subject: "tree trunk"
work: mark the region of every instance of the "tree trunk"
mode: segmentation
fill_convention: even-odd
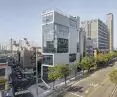
[[[64,76],[65,82],[65,86],[67,84],[66,81],[66,76]]]
[[[54,89],[55,81],[53,81],[53,91]]]

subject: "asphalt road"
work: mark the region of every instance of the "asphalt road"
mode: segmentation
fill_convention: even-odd
[[[73,85],[63,94],[57,97],[111,97],[111,94],[115,86],[115,85],[110,82],[108,75],[110,71],[114,68],[117,68],[117,64],[116,62],[116,65],[112,66],[114,67],[107,67],[99,70],[87,77],[79,81],[76,81],[74,85]],[[116,95],[115,97],[117,97]]]

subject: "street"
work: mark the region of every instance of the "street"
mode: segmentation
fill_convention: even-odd
[[[116,65],[115,65],[111,67],[107,67],[99,70],[87,77],[79,81],[76,81],[75,84],[74,84],[64,93],[58,96],[59,97],[117,97],[117,95],[113,95],[116,94],[117,94],[115,90],[115,85],[110,82],[108,74],[109,74],[112,69],[117,68],[117,62]]]
[[[52,87],[52,83],[48,83],[48,84],[51,88],[52,89],[48,89],[42,81],[39,83],[38,84],[38,91],[39,97],[47,97],[49,93],[50,94],[53,92]],[[62,79],[64,78],[60,79],[56,81],[55,82],[55,88],[60,88],[60,87],[65,85],[64,79]],[[33,85],[28,88],[28,89],[34,96],[35,97],[36,97],[36,84]],[[68,76],[67,80],[68,78],[67,82],[70,82],[68,81],[74,77],[74,75],[71,75],[69,76]],[[78,72],[80,73],[77,73],[79,77],[81,76],[82,72]]]

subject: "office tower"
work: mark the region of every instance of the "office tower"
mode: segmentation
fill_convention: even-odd
[[[114,45],[113,40],[113,15],[114,14],[111,13],[107,14],[107,18],[106,22],[108,27],[108,31],[109,35],[108,34],[109,39],[109,43],[108,41],[109,46],[109,50],[112,51],[113,49],[113,43]]]
[[[97,48],[101,51],[107,51],[108,49],[108,29],[107,25],[100,20],[101,19],[96,19],[92,20],[86,21],[81,22],[81,27],[83,27],[84,28],[86,33],[86,37],[90,37],[92,39],[93,43],[93,48]]]
[[[46,11],[42,13],[42,45],[43,52],[44,58],[42,66],[43,70],[44,73],[48,73],[47,72],[48,70],[48,66],[53,66],[57,64],[71,64],[77,59],[79,59],[79,27],[80,21],[79,17],[68,16],[58,11],[52,10],[50,11]],[[44,74],[43,75],[44,77],[48,77],[47,76],[44,76]]]

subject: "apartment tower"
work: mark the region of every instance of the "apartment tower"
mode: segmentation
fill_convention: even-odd
[[[94,49],[97,48],[101,51],[107,51],[108,49],[108,28],[106,24],[104,23],[99,19],[92,19],[94,20],[82,21],[81,23],[81,27],[84,28],[84,29],[86,33],[86,35],[87,39],[89,37],[92,39],[93,43],[92,44]]]
[[[108,35],[109,41],[108,42],[109,46],[109,50],[112,51],[113,49],[113,43],[114,45],[113,41],[113,37],[114,39],[113,34],[113,15],[114,14],[111,13],[107,14],[107,21],[106,21],[108,28],[108,33],[109,37]]]

